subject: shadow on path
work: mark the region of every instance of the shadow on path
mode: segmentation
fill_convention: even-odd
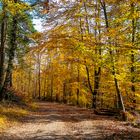
[[[0,140],[140,140],[140,130],[129,126],[126,126],[124,122],[117,121],[115,118],[106,116],[101,116],[95,115],[93,111],[89,109],[85,109],[61,104],[53,103],[39,102],[38,105],[39,105],[38,110],[34,112],[30,112],[30,115],[23,118],[21,123],[18,125],[13,126],[9,128],[3,133],[0,136]]]

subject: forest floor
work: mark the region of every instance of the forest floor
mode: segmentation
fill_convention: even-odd
[[[105,116],[95,115],[93,111],[89,109],[85,109],[72,106],[65,105],[56,103],[38,102],[38,109],[33,111],[30,111],[28,115],[24,116],[20,121],[19,123],[15,124],[13,124],[9,127],[3,130],[0,134],[0,140],[140,140],[140,129],[130,126],[127,122],[123,122],[119,121],[113,117],[107,116]]]

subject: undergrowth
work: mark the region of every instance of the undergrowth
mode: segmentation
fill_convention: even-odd
[[[9,125],[13,125],[13,123],[17,123],[22,121],[24,117],[28,115],[30,111],[33,111],[37,109],[37,107],[36,103],[35,103],[28,98],[23,95],[18,93],[13,90],[10,90],[12,91],[7,93],[9,98],[6,99],[1,102],[0,103],[0,131],[1,131],[5,128],[11,126]]]

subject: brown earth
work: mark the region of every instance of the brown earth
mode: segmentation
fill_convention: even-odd
[[[85,109],[61,104],[53,103],[41,102],[37,103],[39,107],[35,112],[31,111],[29,116],[23,118],[20,123],[10,127],[5,130],[0,135],[0,140],[140,140],[140,129],[127,125],[127,124],[128,123],[119,121],[113,117],[105,116],[95,115],[93,111],[89,109]]]

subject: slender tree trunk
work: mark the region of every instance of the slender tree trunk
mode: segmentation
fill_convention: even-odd
[[[31,89],[30,91],[31,87],[31,77],[32,79],[31,74],[31,68],[30,69],[29,67],[28,78],[28,95],[30,98],[31,94],[30,95],[31,91]],[[30,67],[31,67],[31,59],[30,61]]]
[[[99,89],[100,79],[101,68],[99,67],[98,71],[96,70],[94,70],[94,86],[93,97],[93,101],[92,108],[96,109],[97,105],[96,107],[96,97],[98,93]]]
[[[78,74],[77,81],[78,85],[77,92],[77,103],[75,104],[79,105],[79,100],[80,88],[80,82],[79,84],[80,80],[80,68],[78,63]],[[78,57],[78,59],[79,59],[79,58]]]
[[[92,86],[90,80],[90,76],[88,67],[86,65],[86,69],[87,75],[88,83],[90,91],[91,92],[93,96],[92,103],[92,108],[96,109],[96,98],[98,91],[99,87],[99,83],[100,79],[99,81],[100,76],[100,74],[99,76],[100,71],[99,69],[98,73],[95,73],[94,76],[95,76],[94,81],[94,89],[93,91]],[[96,72],[98,71],[94,71]]]
[[[66,103],[66,83],[64,81],[63,86],[63,103]]]
[[[54,81],[53,83],[54,78],[53,73],[53,67],[52,65],[51,78],[51,103],[53,100],[53,85]]]
[[[39,52],[38,57],[38,98],[40,101],[41,97],[41,54]]]
[[[46,76],[47,78],[47,58],[45,61],[45,65],[46,69],[45,67],[44,78],[44,85],[43,90],[44,94],[43,97],[45,100],[46,96],[46,90],[47,80]]]
[[[132,82],[131,90],[133,95],[132,95],[133,97],[132,101],[134,104],[134,109],[135,107],[136,102],[135,95],[135,67],[134,65],[135,61],[135,57],[133,49],[131,52],[131,84]],[[132,21],[132,45],[134,45],[135,41],[136,27],[136,19],[133,18]],[[132,15],[134,13],[135,7],[133,2],[131,5]]]
[[[90,91],[92,94],[93,96],[93,91],[92,86],[90,80],[90,75],[88,66],[86,66],[86,70],[88,82],[89,87]]]
[[[44,79],[44,85],[43,90],[44,94],[43,97],[45,100],[46,96],[46,83],[47,85],[46,73]]]
[[[38,84],[37,79],[37,69],[35,65],[35,74],[36,76],[34,80],[34,87],[35,85],[34,90],[33,96],[36,100],[37,96],[37,82]]]
[[[125,109],[123,101],[121,92],[119,86],[118,81],[116,77],[116,73],[114,61],[114,54],[112,50],[111,49],[110,47],[110,54],[112,66],[112,74],[114,78],[114,82],[117,94],[118,98],[118,105],[119,109],[123,111],[124,113],[125,111]],[[105,20],[106,28],[108,32],[109,25],[108,18],[106,10],[106,2],[105,4],[104,0],[102,0],[101,3],[102,8],[103,8]],[[110,44],[110,37],[108,40]]]

